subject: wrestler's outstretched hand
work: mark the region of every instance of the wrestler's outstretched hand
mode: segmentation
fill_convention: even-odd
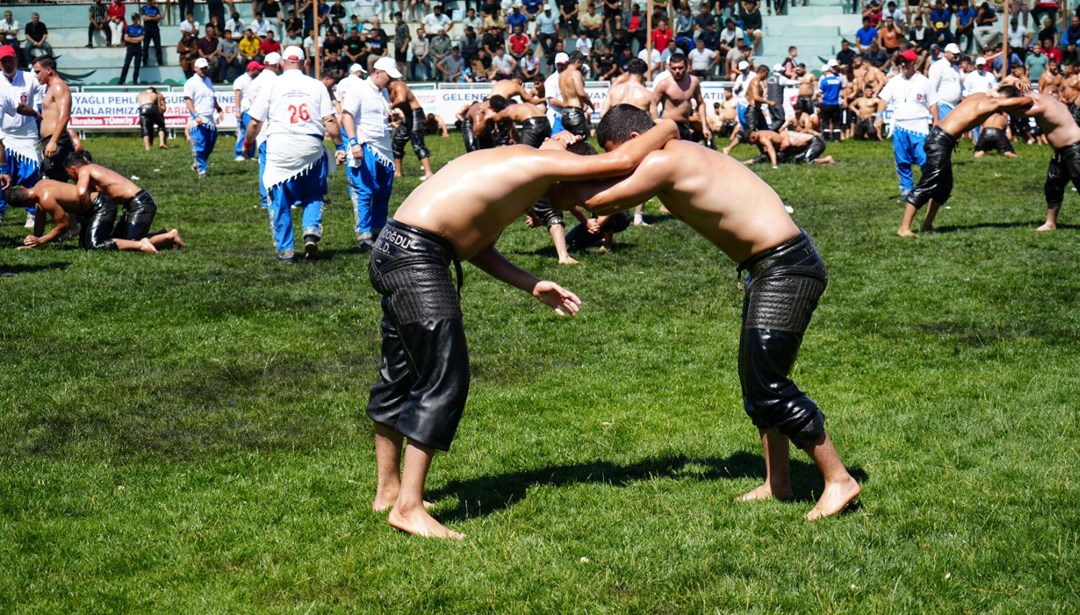
[[[579,141],[583,138],[578,135],[574,134],[564,130],[544,140],[547,144],[549,141],[551,144],[558,145],[563,149],[570,145]]]
[[[570,315],[571,316],[575,315],[580,309],[581,301],[575,294],[550,281],[540,281],[534,287],[532,291],[532,295],[542,302],[552,307],[557,315],[562,316]]]

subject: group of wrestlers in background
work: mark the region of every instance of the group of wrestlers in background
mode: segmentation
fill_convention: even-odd
[[[21,89],[19,102],[5,101],[6,113],[29,118],[38,123],[43,149],[41,175],[23,172],[25,165],[10,167],[4,162],[5,171],[14,168],[14,172],[0,173],[0,183],[5,189],[4,195],[8,205],[35,210],[31,232],[17,249],[32,249],[49,243],[77,230],[81,247],[88,250],[113,249],[154,253],[164,246],[185,247],[176,229],[154,233],[150,231],[157,208],[151,195],[120,174],[95,163],[68,127],[71,108],[71,95],[68,86],[57,73],[55,60],[47,55],[34,61],[34,75],[9,67],[12,63],[0,48],[0,61],[9,85]],[[40,113],[32,105],[39,94],[41,103]],[[54,226],[46,232],[46,224],[50,217]],[[33,86],[32,79],[40,86],[40,91]]]

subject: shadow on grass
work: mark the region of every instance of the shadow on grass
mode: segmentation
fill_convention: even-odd
[[[52,270],[62,270],[67,268],[71,264],[66,262],[56,262],[52,263],[37,265],[11,265],[0,268],[0,277],[10,277],[16,275],[28,273],[34,273]]]
[[[445,498],[456,498],[457,506],[450,510],[439,509],[438,518],[444,522],[486,515],[504,509],[525,498],[529,490],[538,486],[562,487],[581,483],[598,483],[622,488],[632,483],[659,478],[709,481],[754,478],[764,479],[764,463],[761,455],[740,451],[726,458],[706,458],[677,455],[645,459],[625,466],[603,461],[549,467],[453,481],[442,488],[428,494],[430,500],[436,502]],[[813,464],[794,458],[791,462],[791,476],[796,502],[811,502],[821,493],[823,485],[820,474]],[[861,468],[849,466],[848,471],[861,484],[868,482],[870,476]]]
[[[979,229],[996,229],[1029,228],[1034,229],[1042,224],[1042,220],[1030,222],[990,222],[967,225],[949,225],[936,227],[931,233],[938,234],[954,233],[959,231]],[[1076,229],[1080,227],[1075,225],[1064,225],[1058,224],[1059,230],[1072,228]]]

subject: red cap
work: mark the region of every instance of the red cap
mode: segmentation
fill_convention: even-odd
[[[901,59],[907,62],[914,62],[918,60],[918,56],[915,51],[908,49],[910,50],[906,50],[900,54]]]
[[[11,57],[17,57],[16,52],[12,46],[8,45],[0,46],[0,58]]]
[[[247,64],[246,70],[250,71],[259,69],[260,71],[265,66],[257,61],[253,60]]]

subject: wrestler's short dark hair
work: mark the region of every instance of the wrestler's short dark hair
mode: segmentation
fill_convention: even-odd
[[[685,64],[687,59],[683,53],[674,53],[670,55],[668,62],[669,65],[674,64]]]
[[[18,185],[14,185],[5,190],[4,195],[7,203],[15,207],[28,207],[33,205],[29,196],[29,191],[25,187]]]
[[[487,100],[492,109],[497,112],[501,111],[506,108],[508,102],[506,98],[500,95],[493,95]]]
[[[584,61],[584,54],[579,51],[574,50],[569,56],[568,63],[572,63],[580,61]]]
[[[587,156],[599,154],[597,151],[588,141],[582,140],[569,145],[566,148],[568,152],[578,155]]]
[[[65,167],[80,167],[91,163],[92,159],[88,153],[84,151],[82,152],[74,152],[67,157],[64,163]]]
[[[1017,87],[1012,85],[1003,85],[998,87],[998,92],[1006,96],[1007,97],[1012,98],[1021,96],[1021,93]]]
[[[597,128],[596,136],[598,141],[606,150],[609,144],[616,147],[621,145],[631,138],[631,133],[643,133],[654,126],[654,122],[647,112],[628,104],[620,104],[613,107],[605,114]]]
[[[627,64],[627,72],[634,75],[645,75],[648,69],[648,66],[645,61],[639,58],[635,58]]]
[[[42,68],[55,70],[57,65],[55,59],[49,55],[45,55],[39,57],[34,61],[32,65],[36,65]]]

